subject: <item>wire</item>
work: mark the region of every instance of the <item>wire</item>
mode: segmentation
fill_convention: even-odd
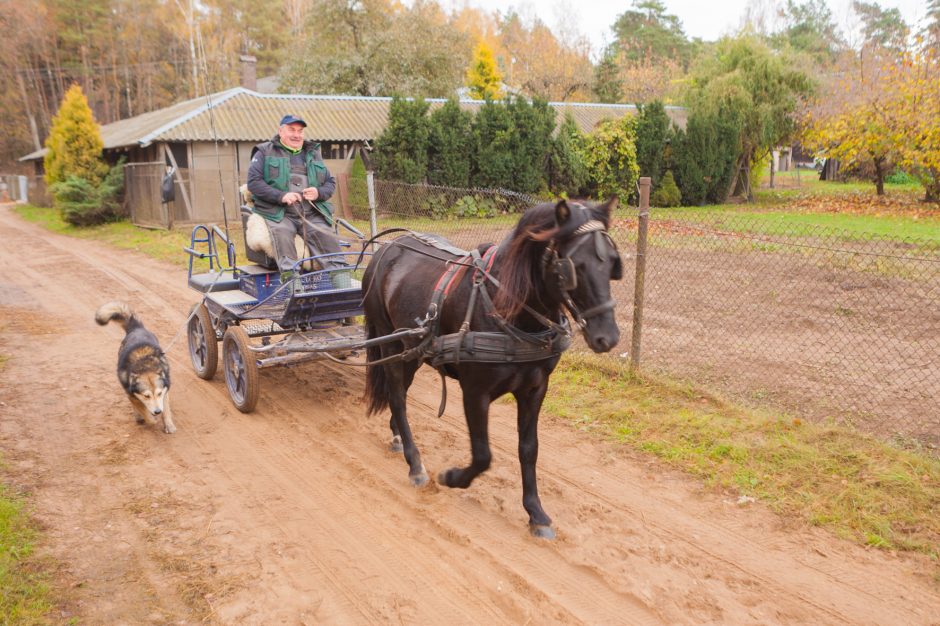
[[[221,203],[225,234],[228,241],[231,241],[228,225],[227,214],[227,210],[225,198],[225,187],[222,172],[222,167],[219,146],[219,140],[214,121],[213,105],[210,92],[208,76],[209,72],[203,39],[201,33],[201,29],[197,24],[196,31],[196,37],[198,44],[204,89],[206,94],[207,109],[209,120],[211,134],[213,138],[218,171],[219,176]]]

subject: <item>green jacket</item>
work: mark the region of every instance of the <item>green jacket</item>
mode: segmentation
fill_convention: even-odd
[[[258,145],[252,151],[252,157],[248,172],[248,189],[252,194],[255,205],[255,212],[270,220],[280,222],[283,218],[287,207],[281,200],[289,190],[291,153],[276,138]],[[305,141],[301,149],[304,155],[309,184],[317,187],[319,194],[318,200],[311,204],[326,218],[328,224],[333,225],[333,208],[329,200],[335,191],[335,180],[323,161],[319,142]]]

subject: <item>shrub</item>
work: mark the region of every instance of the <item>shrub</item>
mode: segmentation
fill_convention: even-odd
[[[124,163],[122,159],[116,166],[110,169],[106,177],[97,185],[86,179],[78,176],[71,176],[64,180],[53,184],[50,188],[54,198],[54,205],[59,211],[65,221],[75,226],[89,226],[115,220],[123,216]]]
[[[367,174],[365,166],[361,157],[358,153],[353,162],[350,172],[348,181],[349,203],[352,211],[355,216],[360,217],[369,207],[367,180]]]
[[[651,197],[651,205],[657,207],[675,207],[680,205],[681,201],[681,194],[671,170],[667,170],[663,176],[659,185]]]
[[[903,184],[905,185],[918,183],[918,179],[897,167],[894,172],[885,178],[885,182],[893,184]]]
[[[602,199],[616,194],[623,202],[633,196],[638,176],[638,169],[636,158],[634,119],[630,117],[624,117],[616,121],[605,120],[587,138],[582,157],[588,169],[590,190],[596,197]]]

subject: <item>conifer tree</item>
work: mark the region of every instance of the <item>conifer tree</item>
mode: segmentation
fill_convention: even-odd
[[[50,132],[45,144],[48,151],[44,159],[45,179],[49,185],[74,177],[86,180],[93,186],[97,186],[108,172],[108,166],[102,159],[103,142],[101,137],[100,130],[81,88],[76,83],[67,91],[63,99],[58,112],[53,118]]]
[[[468,187],[470,183],[470,176],[472,157],[472,139],[471,130],[472,116],[469,112],[461,110],[455,99],[450,99],[444,105],[433,112],[430,118],[430,136],[428,162],[428,179],[431,184],[455,187]]]
[[[665,111],[665,107],[661,101],[655,101],[641,107],[636,126],[636,150],[640,177],[651,177],[654,190],[659,186],[664,169],[668,166],[664,161],[664,153],[667,142],[671,140],[670,121]]]
[[[415,184],[425,182],[428,168],[428,151],[430,124],[426,114],[430,105],[422,99],[410,100],[395,96],[390,105],[387,126],[376,142],[376,149],[374,158],[377,172],[381,178]]]
[[[548,174],[549,188],[554,192],[572,197],[579,196],[588,179],[588,172],[581,155],[584,150],[585,139],[571,113],[566,111],[564,119],[553,142],[549,161]]]
[[[495,100],[502,97],[501,88],[502,76],[497,67],[492,50],[487,44],[481,41],[474,50],[472,62],[467,72],[466,84],[469,88],[471,97],[484,100]]]

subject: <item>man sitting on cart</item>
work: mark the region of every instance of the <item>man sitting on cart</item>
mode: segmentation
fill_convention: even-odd
[[[254,211],[263,217],[270,233],[277,266],[282,273],[291,271],[298,260],[294,242],[295,235],[299,234],[305,241],[312,255],[340,253],[339,242],[333,231],[333,207],[329,201],[335,190],[335,180],[323,161],[319,142],[304,140],[305,121],[297,116],[288,114],[281,119],[277,135],[271,139],[254,147],[247,177],[247,186],[254,199]],[[319,260],[324,269],[348,266],[341,255]]]

